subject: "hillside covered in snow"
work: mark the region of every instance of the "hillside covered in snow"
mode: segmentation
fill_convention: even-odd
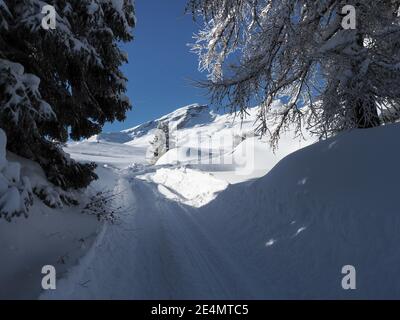
[[[236,182],[263,175],[267,172],[281,159],[288,154],[315,141],[304,129],[302,133],[303,137],[295,135],[294,130],[282,135],[278,150],[273,151],[269,146],[267,138],[258,136],[255,129],[259,108],[250,109],[243,119],[233,114],[227,113],[218,114],[208,107],[197,104],[193,104],[178,109],[160,118],[120,132],[104,133],[92,137],[81,142],[69,144],[67,150],[75,159],[85,161],[94,161],[121,169],[133,164],[140,165],[148,165],[150,146],[158,126],[161,122],[168,123],[170,132],[170,150],[158,160],[157,165],[170,165],[183,164],[207,171],[223,177],[231,182]],[[232,171],[237,171],[234,175],[228,173]]]

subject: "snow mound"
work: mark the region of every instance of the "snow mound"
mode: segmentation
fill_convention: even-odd
[[[5,132],[0,128],[0,218],[4,218],[8,220],[15,216],[18,216],[22,214],[26,216],[28,214],[29,208],[32,204],[33,198],[30,180],[25,176],[21,176],[21,165],[16,162],[9,162],[6,158],[6,148],[7,140]]]
[[[196,146],[189,133],[185,135],[188,140],[187,145],[180,146],[172,149],[159,158],[156,164],[160,166],[171,165],[183,165],[202,170],[212,172],[216,177],[227,181],[233,183],[241,182],[249,179],[262,177],[267,173],[282,159],[289,154],[299,149],[312,143],[313,139],[306,140],[293,138],[293,132],[282,133],[282,138],[278,149],[273,152],[266,138],[252,136],[238,140],[233,139],[229,140],[232,136],[227,130],[220,132],[221,139],[215,138],[213,147],[213,141],[202,143]],[[228,139],[231,143],[227,143]]]
[[[241,267],[248,282],[253,284],[254,295],[259,298],[283,298],[288,299],[311,298],[326,299],[341,298],[400,298],[400,281],[397,268],[400,264],[400,220],[398,196],[400,173],[396,168],[400,160],[400,143],[398,139],[400,132],[400,125],[396,124],[367,130],[355,130],[305,148],[288,156],[281,161],[264,177],[255,181],[231,186],[214,201],[199,209],[201,213],[197,215],[205,228],[215,235],[215,241],[223,243],[232,256],[239,257],[236,262]],[[357,290],[343,290],[341,284],[343,278],[342,269],[347,264],[356,268]]]
[[[158,191],[168,199],[183,203],[195,207],[201,207],[215,199],[217,197],[218,193],[227,188],[228,184],[227,182],[214,178],[211,174],[185,168],[176,168],[172,169],[162,168],[153,173],[147,174],[138,178],[141,178],[158,184]]]
[[[180,164],[187,164],[208,163],[212,161],[211,159],[215,157],[220,154],[215,153],[215,155],[211,150],[192,147],[181,146],[181,147],[174,148],[170,150],[160,157],[156,164],[157,165]]]

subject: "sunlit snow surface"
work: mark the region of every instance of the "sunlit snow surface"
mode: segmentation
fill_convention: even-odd
[[[254,120],[251,115],[242,126],[227,115],[214,115],[203,108],[194,113],[202,119],[196,122],[183,108],[170,117],[172,125],[180,124],[182,144],[162,157],[154,167],[147,164],[146,153],[156,124],[152,122],[123,133],[124,139],[118,134],[94,137],[87,141],[71,144],[66,149],[75,158],[85,161],[96,161],[99,165],[100,185],[108,184],[120,196],[117,201],[124,209],[116,225],[104,224],[91,249],[58,283],[57,290],[42,293],[41,298],[114,299],[242,299],[260,298],[269,299],[400,298],[400,279],[397,274],[400,263],[400,219],[397,197],[400,175],[395,169],[400,161],[399,124],[368,130],[357,130],[305,147],[314,141],[300,142],[289,133],[283,136],[280,148],[275,155],[262,138],[248,136],[237,144],[226,144],[216,156],[213,148],[205,149],[195,141],[230,135],[233,129],[252,131]],[[343,290],[341,284],[344,265],[353,265],[357,271],[357,290]],[[230,155],[228,163],[208,163],[211,153],[213,159]],[[197,158],[188,149],[197,149]],[[247,155],[242,149],[253,152]]]

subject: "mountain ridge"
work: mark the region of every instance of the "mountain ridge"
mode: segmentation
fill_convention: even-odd
[[[178,130],[186,128],[190,128],[196,125],[211,123],[215,119],[216,115],[209,107],[210,106],[194,103],[177,109],[157,119],[148,121],[133,127],[116,132],[109,132],[96,135],[88,139],[88,141],[98,141],[120,143],[127,143],[138,138],[140,138],[150,133],[151,131],[156,129],[159,123],[166,122],[170,125],[170,130]]]

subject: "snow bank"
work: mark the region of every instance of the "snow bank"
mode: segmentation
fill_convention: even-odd
[[[182,146],[180,147],[174,148],[170,150],[160,157],[156,164],[157,165],[180,164],[187,164],[191,163],[193,164],[208,163],[212,162],[211,158],[219,156],[219,152],[218,154],[216,150],[202,149],[198,147],[190,147]]]
[[[313,139],[305,140],[293,137],[293,133],[290,132],[283,134],[278,149],[273,151],[265,138],[255,137],[249,137],[238,143],[225,144],[221,144],[221,148],[212,148],[212,143],[208,149],[206,143],[196,146],[192,140],[192,146],[181,146],[170,150],[161,157],[156,164],[157,166],[176,165],[187,166],[211,173],[216,177],[231,183],[236,183],[263,176],[269,172],[279,161],[289,154],[306,146],[315,141]],[[223,134],[230,136],[227,129]],[[219,145],[214,142],[214,146]],[[226,137],[225,141],[229,140]]]
[[[10,223],[0,218],[0,299],[37,299],[42,291],[41,283],[43,276],[41,272],[43,266],[52,265],[56,267],[57,273],[57,278],[63,277],[91,247],[102,225],[94,216],[86,215],[81,213],[81,208],[71,207],[52,209],[46,206],[40,201],[35,201],[30,210],[28,219],[12,219]]]
[[[219,192],[227,188],[228,184],[227,182],[214,178],[211,174],[185,168],[176,168],[172,169],[164,168],[160,168],[156,172],[141,176],[140,178],[151,181],[158,184],[158,191],[168,199],[176,201],[195,207],[200,207],[210,202],[216,198]]]
[[[63,277],[89,249],[103,225],[95,215],[82,214],[82,210],[89,199],[90,195],[105,190],[114,185],[115,174],[108,168],[98,167],[96,172],[101,178],[93,183],[84,193],[80,190],[75,193],[81,205],[73,206],[63,206],[60,198],[63,194],[60,190],[49,183],[43,170],[37,163],[20,157],[12,153],[8,153],[5,161],[4,139],[0,139],[0,162],[4,168],[0,170],[0,176],[5,178],[9,190],[14,190],[12,196],[15,200],[11,199],[9,195],[4,196],[5,204],[18,203],[17,198],[23,199],[24,195],[20,186],[24,181],[29,181],[35,193],[41,192],[45,196],[43,200],[49,205],[53,205],[54,209],[46,205],[35,196],[33,196],[34,202],[29,208],[29,219],[0,219],[0,299],[37,299],[42,290],[41,282],[43,276],[41,272],[43,265],[52,265],[56,267],[57,273],[57,278]],[[11,177],[15,179],[16,183],[10,182]],[[12,185],[16,186],[18,193],[13,189]],[[0,195],[4,195],[1,190]]]
[[[400,263],[400,220],[398,196],[400,173],[397,169],[400,158],[400,125],[391,125],[369,130],[356,130],[302,149],[285,158],[264,177],[252,183],[244,183],[231,186],[214,201],[198,210],[202,213],[197,215],[209,233],[215,235],[215,243],[222,243],[243,271],[243,275],[253,287],[253,295],[258,298],[400,298],[400,279],[397,274]],[[342,267],[346,265],[353,265],[357,272],[357,290],[343,290],[341,284],[343,276]]]

